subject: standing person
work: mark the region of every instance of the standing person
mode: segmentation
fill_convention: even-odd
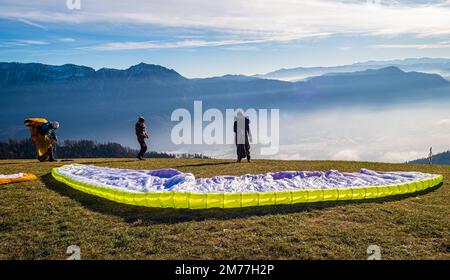
[[[25,119],[25,125],[30,127],[31,138],[36,145],[38,152],[38,160],[41,162],[46,161],[48,157],[50,162],[56,161],[55,156],[55,151],[56,143],[58,140],[55,132],[59,127],[59,123],[56,121],[48,122],[46,119],[38,118]]]
[[[432,164],[432,160],[433,156],[432,147],[430,147],[428,158],[428,161],[430,165]]]
[[[251,162],[250,149],[250,142],[252,137],[251,135],[250,128],[249,123],[250,125],[250,120],[246,117],[239,111],[236,118],[234,125],[235,141],[237,149],[237,162],[241,162],[242,158],[247,158],[247,162]]]
[[[140,145],[140,151],[137,157],[140,161],[144,159],[144,154],[146,153],[147,149],[147,145],[145,141],[145,139],[149,138],[146,125],[145,124],[145,120],[143,116],[139,117],[137,122],[135,125],[135,131],[137,138],[138,141]]]

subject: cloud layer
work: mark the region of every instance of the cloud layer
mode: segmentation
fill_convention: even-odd
[[[136,0],[122,1],[99,0],[93,1],[81,0],[81,10],[68,10],[64,0],[24,1],[1,0],[0,18],[13,19],[44,29],[46,24],[57,23],[74,25],[83,24],[115,24],[119,23],[209,30],[220,33],[223,38],[211,42],[199,40],[191,41],[180,41],[162,44],[157,42],[123,42],[104,44],[96,47],[102,50],[112,50],[154,48],[172,48],[196,46],[238,45],[253,42],[289,41],[298,39],[337,34],[356,34],[389,36],[405,34],[412,34],[418,37],[428,37],[432,36],[445,37],[450,35],[450,1],[431,1],[426,4],[414,4],[414,1],[357,1],[305,0],[301,1],[285,0],[272,1],[266,0],[253,1],[243,0],[218,0],[214,1],[192,0],[140,1]],[[412,47],[425,48],[433,46],[411,44],[406,46],[392,45],[380,45],[381,48]]]

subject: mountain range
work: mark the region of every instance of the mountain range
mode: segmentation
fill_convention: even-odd
[[[306,67],[286,68],[277,70],[264,74],[255,75],[255,77],[261,78],[285,80],[286,81],[297,81],[306,79],[312,77],[332,73],[350,72],[361,71],[369,69],[379,69],[387,67],[394,66],[404,71],[413,71],[438,74],[445,78],[450,80],[450,59],[436,58],[408,58],[410,59],[379,61],[370,61],[346,65],[326,67]]]
[[[134,142],[133,126],[137,116],[145,115],[149,121],[152,133],[162,137],[152,139],[157,144],[166,145],[170,136],[170,125],[171,113],[178,108],[192,109],[194,100],[202,100],[204,109],[211,108],[225,109],[230,108],[279,108],[283,112],[303,112],[336,107],[360,107],[369,106],[373,108],[428,101],[436,102],[450,101],[450,82],[438,75],[418,72],[406,72],[394,66],[343,73],[329,73],[302,81],[293,82],[237,75],[197,79],[189,79],[170,69],[157,65],[141,63],[124,70],[104,68],[97,70],[85,66],[71,65],[56,66],[34,63],[0,63],[0,139],[27,137],[28,131],[23,125],[23,119],[30,117],[42,117],[59,120],[64,126],[60,133],[65,139],[90,139],[104,142],[112,141],[127,145]]]
[[[446,151],[435,155],[433,157],[433,164],[437,164],[450,165],[450,151]],[[412,161],[407,162],[410,164],[427,164],[429,163],[428,158],[422,158]]]

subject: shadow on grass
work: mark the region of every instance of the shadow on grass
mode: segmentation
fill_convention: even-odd
[[[124,160],[104,161],[80,162],[79,164],[87,164],[85,165],[94,164],[99,164],[118,163],[125,163],[136,162],[140,162],[140,160],[136,159],[128,159]],[[222,165],[226,165],[236,163],[232,161],[226,161],[228,162],[209,163],[191,164],[183,165],[179,165],[172,168],[191,167],[198,167],[207,166]],[[146,158],[147,159],[156,159],[154,158]],[[145,161],[145,159],[144,158],[144,163]]]
[[[92,164],[100,164],[117,163],[122,163],[137,162],[140,160],[136,159],[125,159],[127,160],[105,161],[97,161],[85,162],[81,162],[78,164],[83,164],[87,165]],[[95,158],[91,158],[94,160],[95,160]]]
[[[24,162],[14,162],[0,163],[0,165],[24,165],[39,164],[43,164],[36,159],[36,161]]]
[[[226,162],[208,163],[195,164],[183,165],[179,165],[174,167],[174,168],[189,167],[200,167],[207,166],[224,165],[234,164],[237,162],[232,161],[228,161]]]
[[[190,221],[199,221],[211,219],[225,220],[253,216],[258,216],[284,214],[300,212],[307,212],[316,209],[324,209],[341,205],[354,204],[360,204],[369,202],[374,203],[388,202],[432,192],[440,187],[442,183],[432,188],[419,192],[388,197],[375,199],[343,201],[333,201],[286,205],[281,205],[252,207],[229,209],[208,209],[200,210],[178,209],[152,208],[136,206],[118,203],[102,198],[84,193],[74,189],[67,185],[60,182],[53,178],[50,173],[41,177],[41,179],[48,189],[75,200],[85,207],[93,211],[109,215],[113,215],[121,217],[128,223],[132,224],[136,223],[136,226],[142,226],[154,224],[172,224]]]
[[[135,159],[137,160],[131,160],[127,159],[129,160],[111,161],[100,161],[102,162],[97,161],[85,162],[81,162],[78,164],[101,164],[114,163],[118,163],[135,162],[139,160]],[[27,160],[31,160],[28,162],[15,162],[1,163],[0,165],[19,165],[38,164],[43,164],[48,163],[48,161],[42,162],[40,162],[36,159],[35,161],[30,161],[34,159],[25,159]],[[55,162],[58,163],[58,162],[62,163],[71,162],[75,162],[76,158],[74,159],[62,159],[58,158]],[[92,160],[95,160],[97,158],[92,158]]]

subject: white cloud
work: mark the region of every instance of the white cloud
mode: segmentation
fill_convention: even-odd
[[[69,42],[73,42],[77,41],[73,38],[65,37],[67,38],[60,38],[59,41],[64,42],[71,43]]]
[[[410,104],[406,105],[373,109],[365,108],[330,109],[316,112],[301,112],[287,115],[281,114],[280,135],[280,156],[287,158],[289,154],[294,158],[299,154],[303,158],[315,160],[331,159],[336,160],[356,160],[390,162],[395,162],[399,163],[425,157],[431,145],[436,153],[448,150],[450,135],[449,103],[441,104],[435,104],[431,107],[423,104]]]
[[[48,30],[45,26],[41,25],[25,19],[19,19],[17,20],[28,25],[39,28],[39,29]]]
[[[28,45],[47,45],[48,43],[49,42],[34,40],[17,40],[17,42],[22,43]]]
[[[438,3],[425,5],[403,4],[397,1],[382,1],[383,5],[367,5],[365,1],[306,0],[301,1],[285,0],[274,1],[266,0],[257,1],[239,0],[221,0],[213,1],[191,0],[142,1],[138,0],[118,1],[97,0],[84,4],[81,10],[67,10],[60,0],[46,0],[37,2],[23,1],[3,1],[0,18],[21,19],[33,22],[64,23],[72,24],[91,23],[121,23],[146,24],[185,28],[198,28],[223,32],[241,40],[267,40],[288,41],[313,36],[333,34],[356,34],[383,35],[414,34],[418,36],[450,36],[450,8],[448,4]]]
[[[352,47],[348,46],[342,46],[344,47],[340,47],[339,50],[342,51],[349,51],[353,49]]]
[[[427,153],[427,152],[426,148],[422,151],[417,151],[397,152],[386,152],[381,158],[383,162],[405,162],[412,159],[417,159],[426,157]]]
[[[183,40],[185,41],[167,42],[148,41],[136,42],[115,42],[96,45],[89,47],[84,47],[84,49],[92,49],[106,51],[130,50],[143,49],[159,49],[176,48],[197,47],[220,46],[247,44],[261,42],[263,41],[259,40],[248,41],[230,40],[213,41],[195,40]]]
[[[224,48],[227,50],[236,51],[253,51],[258,50],[258,47],[254,46],[239,45],[235,46],[232,46]]]
[[[358,161],[360,160],[360,156],[358,152],[358,151],[350,149],[345,149],[347,150],[343,150],[336,153],[331,157],[333,161],[334,160],[338,160],[353,161]]]
[[[440,119],[437,123],[436,122],[437,126],[450,127],[450,119],[443,119],[441,121]]]
[[[33,46],[46,45],[49,43],[45,41],[31,40],[14,40],[16,41],[12,41],[0,42],[0,47],[8,47]]]
[[[439,49],[450,48],[450,42],[438,42],[440,43],[432,44],[385,44],[375,45],[371,47],[373,48],[388,49]]]

